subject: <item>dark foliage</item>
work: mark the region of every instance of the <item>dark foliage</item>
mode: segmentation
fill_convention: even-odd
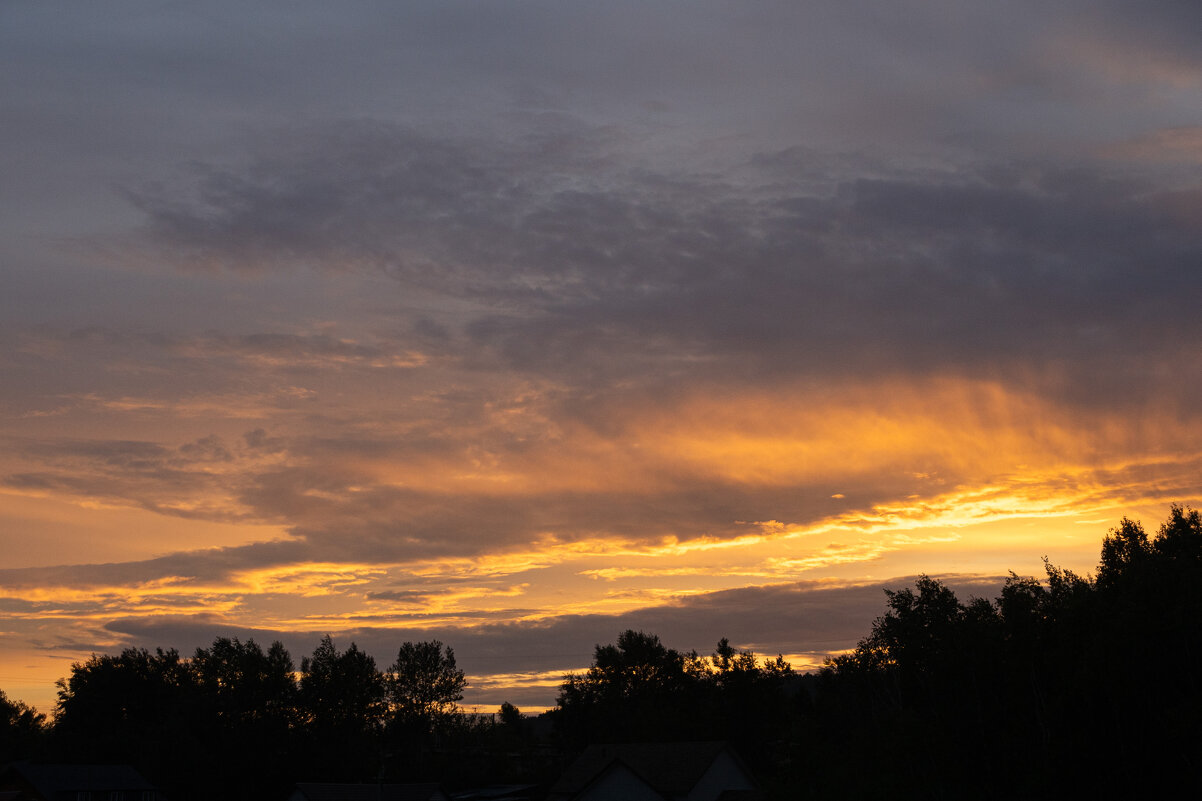
[[[885,611],[853,652],[831,660],[820,673],[797,677],[782,659],[762,660],[721,640],[710,656],[674,651],[648,632],[624,631],[613,645],[598,645],[586,672],[566,676],[554,712],[536,721],[505,703],[497,715],[466,715],[457,706],[466,682],[450,648],[438,642],[402,644],[396,662],[383,672],[353,644],[341,652],[327,636],[296,671],[284,646],[219,638],[187,660],[174,651],[136,649],[89,658],[61,681],[54,723],[0,692],[0,759],[49,758],[67,762],[130,762],[178,801],[213,797],[282,799],[292,782],[439,779],[447,785],[549,781],[575,750],[596,742],[727,740],[745,757],[771,795],[783,798],[958,798],[1149,797],[1202,788],[1202,526],[1199,512],[1176,506],[1153,537],[1127,519],[1105,536],[1096,577],[1080,576],[1046,562],[1043,580],[1011,574],[997,599],[960,599],[940,581],[924,576],[912,587],[887,592]]]
[[[215,763],[250,791],[260,795],[278,784],[289,780],[290,756],[296,745],[297,694],[291,657],[281,644],[276,642],[265,652],[252,639],[242,643],[236,638],[217,638],[209,649],[197,649],[190,665],[198,697],[195,704],[203,703],[207,713],[192,720]],[[202,786],[210,780],[202,773],[193,780]]]
[[[436,735],[454,732],[462,735],[462,726],[457,726],[458,706],[467,683],[464,672],[457,667],[453,649],[436,640],[424,642],[405,642],[399,647],[397,658],[383,678],[388,702],[387,739],[397,764],[420,775],[428,775],[431,768],[429,756]]]
[[[44,750],[47,731],[45,716],[20,701],[11,701],[4,692],[0,689],[0,766],[12,761],[33,759],[40,756]]]
[[[85,663],[72,665],[71,676],[58,682],[59,689],[52,740],[53,753],[59,760],[86,763],[133,763],[152,781],[164,785],[190,786],[203,780],[202,766],[193,757],[207,750],[206,724],[211,715],[190,663],[173,650],[130,649],[118,655],[94,655]]]
[[[348,649],[340,652],[326,635],[311,656],[302,660],[296,715],[301,726],[300,750],[305,756],[303,767],[294,766],[294,776],[299,775],[310,781],[356,781],[373,779],[378,772],[380,756],[379,737],[385,710],[385,683],[372,658],[352,643]]]
[[[1202,523],[1197,512],[1174,506],[1168,520],[1150,540],[1139,524],[1125,520],[1105,538],[1096,580],[1045,563],[1046,581],[1012,575],[994,603],[976,598],[964,605],[942,583],[923,576],[914,588],[888,593],[888,609],[854,653],[832,660],[820,675],[813,708],[803,721],[793,779],[813,796],[832,793],[844,798],[1014,798],[1149,796],[1159,788],[1197,788],[1202,762],[1202,695],[1199,691],[1202,606]]]
[[[265,651],[252,640],[219,638],[187,660],[176,651],[128,649],[117,655],[94,655],[59,682],[59,696],[48,756],[61,762],[130,763],[175,799],[263,799],[282,798],[296,781],[375,782],[385,770],[397,773],[400,757],[386,733],[398,710],[422,716],[427,734],[440,725],[463,728],[454,713],[466,681],[454,664],[453,652],[439,643],[404,643],[400,654],[438,655],[440,659],[395,665],[387,675],[378,670],[372,657],[353,645],[341,652],[327,635],[310,656],[302,659],[299,678],[289,652],[278,641]],[[37,756],[44,720],[22,705],[9,704],[6,697],[0,707],[7,720],[0,743],[15,756]]]
[[[557,721],[560,731],[577,747],[603,742],[648,742],[682,740],[730,740],[754,758],[765,758],[785,736],[790,724],[788,715],[790,691],[795,689],[791,667],[781,658],[760,662],[753,653],[736,651],[724,637],[711,657],[705,658],[666,647],[655,635],[629,630],[620,634],[615,645],[596,646],[593,665],[584,673],[566,676],[557,701]]]

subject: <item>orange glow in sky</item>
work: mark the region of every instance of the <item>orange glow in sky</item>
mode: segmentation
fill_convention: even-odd
[[[216,440],[205,447],[229,451],[216,467],[227,489],[209,494],[190,488],[188,505],[224,522],[178,516],[178,506],[139,504],[138,493],[163,494],[156,477],[124,476],[125,501],[114,491],[84,490],[89,463],[43,457],[54,487],[4,491],[8,531],[24,521],[40,521],[38,542],[0,591],[7,606],[5,641],[36,645],[5,649],[9,683],[47,708],[66,661],[131,641],[107,624],[203,624],[205,631],[334,633],[342,637],[408,638],[427,630],[466,633],[503,624],[538,628],[578,616],[612,618],[614,625],[647,609],[684,609],[724,591],[818,581],[829,587],[870,584],[924,572],[968,577],[1039,573],[1041,556],[1083,573],[1095,564],[1101,535],[1124,515],[1155,519],[1168,502],[1191,493],[1202,437],[1196,427],[1165,415],[1138,419],[1132,431],[1107,416],[1077,419],[996,387],[943,380],[913,388],[894,381],[810,399],[795,392],[683,399],[674,412],[651,406],[609,432],[560,430],[554,439],[492,463],[506,480],[464,476],[462,454],[424,461],[421,471],[379,455],[323,464],[333,480],[294,497],[295,529],[259,513],[230,487],[252,483],[264,460]],[[259,544],[294,546],[304,526],[338,519],[356,497],[414,490],[437,494],[464,493],[536,510],[520,531],[494,544],[484,518],[468,552],[429,545],[406,559],[403,550],[378,561],[298,555],[240,567],[238,554]],[[676,517],[612,510],[610,503],[653,509],[696,484],[763,506],[763,517],[692,509]],[[541,688],[548,701],[561,674],[589,656],[578,649],[550,670],[480,673],[475,684],[486,700],[510,690]],[[854,637],[822,642],[716,631],[797,655],[808,665],[854,644]],[[566,492],[580,505],[585,522],[564,533],[538,508],[560,504]],[[188,538],[186,547],[163,546],[167,530]],[[782,501],[808,485],[822,486],[800,501]],[[271,469],[290,469],[291,458],[281,449]],[[123,556],[129,568],[105,563],[104,554]],[[164,460],[180,460],[178,445]]]
[[[950,17],[940,3],[700,4],[687,21],[654,3],[616,11],[587,4],[497,3],[490,18],[456,3],[297,5],[285,25],[241,9],[214,15],[116,1],[105,9],[57,16],[33,3],[6,10],[0,34],[0,465],[0,690],[46,711],[72,662],[128,647],[195,649],[222,635],[285,643],[297,664],[328,634],[389,664],[401,642],[438,638],[452,646],[470,677],[467,704],[548,707],[562,673],[587,667],[594,647],[630,627],[657,633],[669,647],[706,652],[720,639],[810,667],[853,646],[884,608],[883,592],[927,572],[966,595],[993,596],[1009,571],[1041,576],[1043,559],[1085,574],[1096,565],[1101,538],[1126,515],[1154,528],[1172,503],[1202,502],[1202,86],[1202,57],[1166,11],[1037,3],[1019,13],[971,0]]]

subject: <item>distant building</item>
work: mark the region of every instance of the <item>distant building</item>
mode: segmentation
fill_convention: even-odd
[[[451,801],[450,797],[437,783],[379,784],[300,783],[298,783],[287,801]]]
[[[597,745],[589,747],[564,773],[548,794],[548,801],[720,801],[755,798],[759,796],[757,785],[742,762],[724,742],[675,743],[662,743]]]
[[[0,769],[0,801],[164,801],[162,794],[132,767],[123,765],[34,764],[19,762]]]

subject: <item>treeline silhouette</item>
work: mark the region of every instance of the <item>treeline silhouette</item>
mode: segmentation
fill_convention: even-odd
[[[1127,519],[1104,538],[1096,576],[1081,576],[1047,563],[1045,580],[1011,574],[997,599],[960,599],[940,581],[922,576],[913,588],[887,592],[886,610],[853,652],[830,660],[819,673],[797,676],[782,658],[763,660],[722,640],[708,657],[667,648],[656,635],[626,630],[613,645],[597,645],[590,669],[564,677],[555,710],[535,720],[506,703],[496,716],[465,715],[456,705],[466,683],[450,649],[437,642],[402,644],[395,663],[384,671],[354,645],[340,652],[327,636],[297,672],[285,648],[222,638],[186,659],[174,651],[134,649],[77,663],[60,687],[53,723],[0,693],[0,762],[16,757],[78,762],[130,762],[175,798],[283,798],[292,782],[440,779],[452,787],[496,781],[551,781],[570,756],[591,743],[721,739],[731,742],[761,779],[769,796],[784,798],[1003,798],[1100,797],[1202,789],[1202,524],[1198,512],[1175,505],[1154,537]]]
[[[58,699],[52,726],[19,703],[20,726],[9,726],[12,743],[0,762],[15,758],[80,763],[130,763],[175,799],[230,798],[282,798],[296,781],[364,781],[428,776],[437,770],[430,757],[434,740],[468,729],[456,705],[467,682],[450,648],[437,641],[401,644],[396,661],[386,670],[377,669],[374,659],[353,644],[341,652],[327,635],[297,671],[287,650],[277,641],[265,651],[255,642],[223,637],[186,659],[175,650],[129,648],[116,655],[97,655],[73,666],[69,677],[58,682]]]
[[[695,652],[682,653],[663,645],[658,636],[629,630],[619,636],[616,645],[596,646],[593,664],[586,672],[565,676],[553,715],[557,730],[576,749],[593,743],[689,740],[730,740],[748,754],[763,755],[763,749],[782,740],[789,732],[788,696],[795,676],[790,665],[781,658],[760,661],[753,652],[735,650],[724,637],[711,657],[701,657]]]
[[[832,660],[813,681],[798,721],[796,753],[803,757],[789,769],[789,780],[812,797],[831,794],[841,798],[1067,798],[1156,797],[1202,789],[1202,526],[1198,512],[1175,506],[1155,537],[1149,538],[1141,525],[1126,519],[1104,539],[1096,577],[1079,576],[1045,562],[1046,582],[1011,574],[997,600],[971,599],[964,604],[943,584],[923,576],[915,588],[887,593],[888,609],[853,653]]]

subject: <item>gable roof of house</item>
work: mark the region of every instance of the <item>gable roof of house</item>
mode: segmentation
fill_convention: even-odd
[[[729,749],[725,742],[669,742],[595,745],[589,747],[570,765],[551,790],[553,796],[570,797],[582,791],[615,761],[622,763],[657,792],[669,798],[686,795],[701,779],[718,756]]]
[[[566,799],[593,798],[604,798],[623,797],[635,791],[644,801],[652,795],[659,801],[675,801],[670,794],[665,794],[650,785],[620,759],[615,758],[609,762],[580,788],[571,794],[550,795],[556,801]],[[632,777],[642,786],[636,790],[628,785],[627,776]]]

